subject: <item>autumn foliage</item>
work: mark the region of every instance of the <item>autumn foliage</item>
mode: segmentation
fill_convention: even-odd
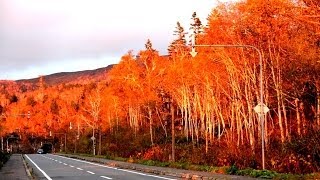
[[[43,142],[51,142],[56,150],[65,150],[64,133],[66,137],[67,152],[92,153],[92,135],[96,138],[98,154],[164,161],[174,160],[182,162],[219,166],[234,165],[240,168],[261,168],[261,127],[258,116],[253,109],[259,101],[260,66],[258,52],[251,48],[229,48],[195,47],[198,54],[194,59],[189,55],[190,47],[181,24],[177,22],[176,37],[168,47],[169,55],[161,55],[153,48],[150,39],[146,43],[146,48],[135,55],[130,51],[122,57],[119,63],[106,75],[106,79],[87,83],[74,83],[49,86],[45,84],[45,77],[40,78],[39,84],[19,84],[15,82],[1,82],[0,110],[3,115],[0,124],[0,135],[4,137],[11,135],[21,136],[19,142],[23,144],[22,150],[31,152]],[[266,168],[282,172],[305,173],[320,171],[320,61],[320,15],[320,6],[316,1],[264,0],[247,0],[235,3],[221,4],[214,8],[208,18],[207,26],[203,26],[194,13],[192,26],[196,35],[196,44],[210,45],[214,44],[249,45],[254,46],[261,51],[263,60],[263,80],[265,104],[271,109],[265,117]],[[173,155],[171,145],[175,146]]]

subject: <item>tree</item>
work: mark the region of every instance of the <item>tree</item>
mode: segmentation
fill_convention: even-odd
[[[152,44],[150,39],[148,39],[145,45],[146,50],[153,51]]]
[[[181,54],[181,52],[187,51],[185,35],[186,33],[180,23],[181,22],[177,22],[177,25],[175,31],[174,29],[174,34],[175,38],[171,43],[168,48],[168,52],[171,57],[177,54]]]
[[[144,95],[141,92],[142,87],[141,84],[141,74],[142,68],[138,63],[133,57],[132,52],[127,53],[129,54],[124,55],[118,65],[115,66],[110,72],[110,85],[112,89],[114,95],[118,97],[121,104],[121,109],[124,116],[127,114],[129,118],[123,117],[126,121],[125,125],[127,125],[134,130],[134,134],[136,134],[140,127],[141,116],[140,115],[140,106],[139,106],[141,98],[140,97]]]
[[[153,131],[154,117],[153,115],[156,110],[156,105],[159,100],[157,92],[158,87],[157,78],[159,78],[159,70],[158,65],[160,57],[159,56],[158,52],[151,48],[147,48],[149,46],[146,46],[146,51],[141,51],[139,52],[139,56],[138,63],[143,65],[142,66],[141,71],[141,76],[143,79],[141,82],[141,94],[145,94],[142,97],[142,103],[144,104],[142,109],[144,109],[148,112],[146,116],[149,121],[149,125],[150,139],[152,145],[154,145]],[[147,44],[151,44],[152,43],[148,40]]]
[[[202,23],[200,19],[199,18],[198,16],[197,18],[197,14],[195,11],[192,15],[191,21],[192,19],[192,21],[190,25],[190,30],[192,30],[195,36],[196,35],[197,35],[202,32]]]

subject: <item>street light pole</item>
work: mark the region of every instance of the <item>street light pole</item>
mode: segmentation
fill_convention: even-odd
[[[18,139],[16,137],[12,136],[11,136],[6,139],[7,149],[7,153],[9,150],[9,141],[8,143],[9,139]],[[11,147],[11,149],[12,149],[12,148]]]
[[[261,125],[261,137],[262,157],[262,169],[265,169],[265,161],[264,142],[264,116],[266,112],[265,108],[268,110],[266,106],[264,104],[264,98],[263,77],[263,67],[262,54],[260,50],[256,47],[251,45],[230,45],[226,44],[220,45],[197,45],[195,41],[195,36],[193,33],[192,40],[192,49],[190,53],[192,57],[195,57],[197,54],[195,47],[205,47],[224,48],[249,48],[253,49],[257,52],[259,56],[260,72],[260,103],[258,104],[259,108],[258,110],[259,118]]]
[[[6,118],[10,116],[25,116],[27,115],[27,118],[30,119],[31,113],[30,115],[30,111],[28,111],[27,114],[4,114],[2,113],[0,116],[0,118]],[[3,153],[4,150],[4,139],[2,135],[1,137],[1,149]],[[7,140],[7,151],[8,149],[8,138]],[[20,134],[20,138],[21,140],[21,136]]]

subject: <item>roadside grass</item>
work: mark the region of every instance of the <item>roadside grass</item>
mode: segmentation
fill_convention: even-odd
[[[250,168],[244,169],[239,169],[235,166],[234,165],[227,168],[227,174],[237,175],[244,176],[248,176],[256,178],[268,179],[283,180],[293,180],[316,179],[320,179],[320,173],[304,174],[277,173],[277,172],[269,170],[258,170]]]
[[[75,153],[77,154],[71,153],[72,155],[76,155],[80,156],[101,158],[118,161],[134,163],[146,165],[151,166],[163,167],[167,167],[181,169],[199,171],[208,172],[220,174],[227,174],[232,175],[247,176],[255,178],[269,179],[282,180],[289,180],[320,179],[320,173],[304,174],[296,174],[278,173],[274,171],[268,170],[258,170],[250,168],[242,169],[238,169],[235,165],[229,166],[218,167],[206,165],[197,165],[191,164],[184,162],[165,162],[150,160],[137,159],[133,158],[128,158],[118,157],[107,155],[97,155],[95,156],[91,154]]]

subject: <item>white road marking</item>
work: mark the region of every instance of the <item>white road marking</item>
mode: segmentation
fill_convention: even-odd
[[[128,173],[138,174],[144,176],[155,177],[156,178],[170,180],[175,180],[177,179],[168,178],[155,175],[141,173],[129,170],[123,169],[118,169],[119,171],[130,172]]]
[[[96,174],[94,172],[88,171],[87,172],[91,174]]]
[[[99,176],[102,178],[108,179],[112,179],[112,178],[104,176]]]
[[[28,156],[29,155],[25,155],[30,161],[31,162],[35,165],[40,172],[49,180],[53,180],[41,169],[40,169],[38,165],[31,160]]]
[[[170,180],[175,180],[177,179],[168,178],[155,175],[147,174],[142,173],[129,170],[124,169],[120,169],[107,166],[98,164],[85,161],[71,158],[66,157],[57,155],[53,155],[53,156],[57,156],[63,158],[72,160],[80,162],[83,162],[89,164],[98,166],[103,167],[104,167],[117,170],[126,172],[140,175],[145,176],[153,177],[161,179]]]
[[[70,165],[69,166],[73,168],[75,166]]]
[[[129,172],[130,173],[137,174],[141,175],[146,176],[146,174],[138,172],[128,170],[124,169],[117,169],[120,171]]]
[[[170,180],[175,180],[177,179],[168,178],[154,175],[148,174],[146,174],[146,176],[153,177],[161,179]]]
[[[55,155],[52,156],[58,156],[58,157],[72,160],[85,163],[98,166],[107,168],[112,169],[118,170],[118,168],[116,168],[112,167],[99,164],[89,162],[81,160],[71,158]]]
[[[69,164],[64,163],[63,164],[67,166]]]
[[[84,169],[79,168],[75,168],[79,170],[83,170]]]

